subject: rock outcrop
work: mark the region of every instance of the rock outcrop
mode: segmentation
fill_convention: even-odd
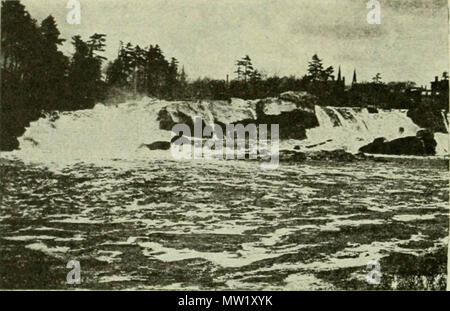
[[[171,146],[171,143],[169,142],[162,141],[158,141],[150,144],[142,144],[140,147],[140,148],[145,147],[149,149],[150,150],[170,150]]]
[[[443,116],[444,112],[438,109],[434,109],[425,105],[421,105],[409,110],[407,116],[411,118],[413,122],[422,128],[428,129],[433,132],[448,133],[447,127],[449,125],[445,123],[446,119]]]
[[[412,155],[421,156],[436,155],[436,147],[437,143],[434,139],[434,134],[427,130],[421,130],[417,132],[416,136],[411,136],[395,139],[391,141],[388,141],[384,138],[377,138],[371,143],[360,148],[360,152],[372,154],[402,155]]]
[[[318,120],[315,114],[315,97],[305,92],[287,92],[282,94],[277,98],[270,98],[259,100],[251,100],[233,99],[226,101],[175,102],[169,104],[159,111],[158,116],[159,128],[163,130],[171,130],[175,124],[184,124],[189,125],[193,134],[194,122],[194,117],[201,117],[203,122],[202,127],[212,123],[217,124],[224,130],[227,124],[243,124],[244,126],[248,124],[279,124],[280,128],[280,139],[306,139],[306,129],[319,126]]]

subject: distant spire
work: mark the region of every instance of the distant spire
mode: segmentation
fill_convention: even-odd
[[[338,74],[337,81],[340,82],[341,80],[341,66],[339,66]]]
[[[352,84],[356,84],[357,83],[357,79],[356,70],[355,68],[353,75],[353,77]]]

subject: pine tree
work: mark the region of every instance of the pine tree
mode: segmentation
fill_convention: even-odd
[[[71,109],[83,109],[92,107],[95,104],[96,100],[103,96],[102,91],[103,86],[101,69],[102,65],[102,62],[105,58],[97,53],[105,51],[104,50],[105,35],[99,34],[93,34],[87,42],[83,41],[80,36],[74,36],[72,39],[72,43],[75,49],[75,52],[71,61],[69,73],[69,85],[72,89],[71,104]]]
[[[377,73],[372,79],[373,82],[377,84],[383,83],[382,82],[381,73]]]
[[[183,66],[180,73],[179,78],[179,89],[177,93],[177,98],[185,98],[187,95],[187,88],[188,84],[187,77],[184,66]]]
[[[176,94],[176,92],[178,88],[178,61],[176,58],[172,57],[171,61],[168,67],[166,79],[167,93],[168,97],[170,98],[174,98]]]
[[[309,62],[308,67],[308,72],[309,76],[312,81],[318,81],[322,80],[323,76],[323,64],[321,59],[319,58],[317,54],[314,54],[311,61]]]
[[[243,74],[242,66],[245,64],[240,60],[239,60],[237,61],[236,62],[236,66],[237,68],[235,72],[237,75],[237,80],[242,80]]]
[[[249,80],[254,73],[254,68],[251,59],[247,54],[246,56],[245,56],[241,59],[237,61],[236,62],[237,70],[234,72],[237,73],[237,79],[246,81]]]
[[[328,66],[322,73],[321,78],[322,81],[327,81],[332,79],[334,71],[334,68],[332,66]]]
[[[168,71],[169,65],[164,56],[159,46],[157,45],[153,47],[151,44],[149,50],[147,53],[147,71],[147,90],[149,95],[159,97],[163,96],[165,92],[166,78]]]
[[[308,75],[310,80],[313,81],[327,81],[333,78],[334,69],[331,65],[325,69],[324,70],[322,58],[321,60],[316,53],[314,54],[311,61],[308,64]]]
[[[254,68],[251,60],[249,56],[247,54],[243,59],[242,61],[244,62],[244,73],[243,71],[244,76],[244,80],[247,81],[247,79],[249,79],[254,72]]]
[[[41,22],[41,26],[40,28],[42,35],[44,39],[44,42],[53,47],[58,47],[56,46],[61,45],[67,40],[60,38],[60,33],[57,27],[54,17],[50,14],[48,17]]]
[[[136,70],[135,76],[136,82],[135,80],[136,92],[141,93],[145,92],[146,86],[146,56],[147,50],[143,49],[138,45],[134,48],[133,59],[134,57],[135,72]]]
[[[95,34],[91,36],[87,42],[87,44],[89,48],[89,57],[94,58],[100,60],[105,60],[106,58],[96,53],[103,52],[105,51],[106,34],[101,34],[95,33]]]
[[[66,77],[69,60],[62,52],[58,51],[58,47],[66,40],[60,38],[60,33],[58,29],[54,18],[51,15],[42,21],[40,31],[42,36],[41,45],[41,51],[42,59],[39,66],[40,70],[41,88],[41,95],[44,101],[42,107],[44,110],[62,109],[65,104],[64,97],[66,93]]]

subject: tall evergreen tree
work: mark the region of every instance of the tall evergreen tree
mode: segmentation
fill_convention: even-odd
[[[324,70],[322,58],[321,60],[316,53],[314,54],[311,61],[308,64],[308,74],[311,81],[327,81],[331,79],[333,77],[334,69],[332,66],[328,67]]]
[[[64,98],[67,90],[66,77],[69,61],[58,48],[65,40],[60,37],[60,33],[58,29],[54,18],[51,15],[43,20],[41,24],[40,31],[42,35],[41,48],[42,61],[39,66],[40,66],[41,89],[41,94],[44,99],[43,108],[47,110],[56,109],[60,109],[65,105]]]
[[[69,87],[72,88],[71,105],[70,109],[83,109],[92,107],[97,99],[101,98],[103,94],[102,75],[101,71],[102,63],[105,58],[97,53],[103,52],[104,50],[105,35],[101,34],[93,34],[87,42],[83,41],[80,36],[74,36],[72,39],[72,43],[75,49],[75,52],[71,61],[68,80],[69,80]]]
[[[179,83],[178,76],[179,76],[178,71],[178,60],[175,58],[173,56],[169,64],[167,72],[166,84],[167,88],[167,94],[170,98],[174,98],[176,94],[177,90],[179,86],[178,81]]]
[[[60,38],[60,33],[58,29],[57,28],[56,22],[53,16],[49,15],[48,17],[41,22],[41,26],[40,29],[45,43],[49,44],[53,49],[67,40]]]
[[[318,56],[317,54],[314,54],[311,61],[308,64],[308,73],[312,81],[320,81],[323,75],[323,65],[322,61]]]
[[[248,54],[241,59],[236,62],[237,69],[235,73],[237,73],[238,77],[237,76],[238,80],[242,80],[246,81],[250,79],[254,73],[255,70],[253,66],[251,58],[250,58]]]
[[[149,95],[153,96],[160,97],[164,95],[164,91],[166,84],[166,77],[168,70],[169,65],[164,56],[159,46],[158,45],[154,46],[150,45],[147,55],[147,71],[147,91]]]

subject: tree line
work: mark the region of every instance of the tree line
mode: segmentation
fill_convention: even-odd
[[[130,43],[124,45],[121,41],[117,59],[108,63],[106,71],[106,86],[111,87],[126,89],[135,93],[143,94],[154,97],[173,99],[178,98],[182,95],[181,92],[186,86],[186,75],[183,69],[179,70],[178,60],[174,57],[167,61],[159,45],[151,45],[147,48],[142,48],[138,45],[134,46]]]

